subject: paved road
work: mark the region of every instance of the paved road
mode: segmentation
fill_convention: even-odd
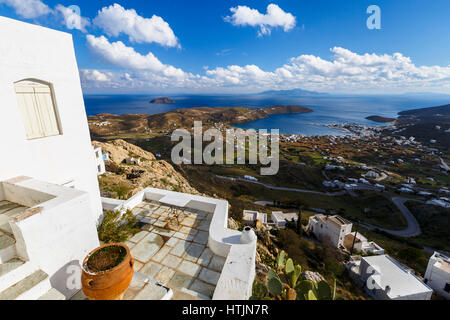
[[[421,233],[420,225],[414,216],[410,211],[404,204],[405,202],[410,201],[419,201],[417,200],[408,198],[400,197],[395,197],[391,199],[406,219],[408,225],[406,229],[400,230],[391,230],[364,223],[359,224],[371,230],[378,229],[393,235],[403,237],[414,237],[420,235]]]
[[[272,190],[285,191],[303,193],[315,194],[319,195],[332,196],[340,196],[346,194],[346,191],[333,192],[333,193],[315,191],[302,189],[291,188],[283,187],[279,187],[264,183],[256,181],[253,181],[242,178],[235,178],[216,175],[217,178],[227,180],[233,181],[237,181],[249,183],[260,185]]]

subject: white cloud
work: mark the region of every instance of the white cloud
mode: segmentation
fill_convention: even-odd
[[[75,29],[79,30],[83,32],[87,32],[86,27],[90,25],[90,23],[89,19],[81,16],[79,10],[80,9],[76,6],[65,7],[65,6],[58,4],[55,8],[56,12],[60,13],[62,16],[64,23],[68,29]]]
[[[271,34],[271,29],[275,27],[283,27],[285,33],[295,27],[296,23],[296,18],[290,13],[285,12],[277,4],[269,4],[267,8],[267,13],[262,15],[257,9],[252,9],[246,6],[238,6],[229,9],[233,14],[230,16],[225,17],[225,21],[229,22],[236,26],[246,26],[259,27],[259,36]]]
[[[80,70],[80,75],[82,82],[90,82],[88,81],[97,82],[106,82],[110,81],[110,79],[111,73],[105,73],[98,70],[92,69],[94,70],[87,69],[84,69]]]
[[[333,89],[340,88],[385,89],[436,86],[437,82],[443,85],[450,85],[450,66],[443,67],[439,66],[415,66],[411,59],[399,53],[378,55],[366,53],[361,55],[340,47],[335,47],[331,49],[334,58],[330,61],[312,55],[302,55],[291,59],[289,63],[275,71],[279,76],[278,82],[291,84],[302,83],[319,85],[324,88]]]
[[[251,85],[259,85],[263,86],[272,83],[274,80],[275,74],[261,70],[258,66],[254,65],[247,65],[243,67],[234,65],[224,68],[220,67],[215,69],[206,71],[206,74],[214,81],[216,85],[221,85],[225,86],[236,85],[246,86]]]
[[[105,36],[96,37],[92,35],[87,35],[87,43],[91,51],[98,55],[111,64],[127,69],[142,71],[148,71],[153,73],[157,73],[163,76],[168,77],[181,79],[189,76],[182,70],[169,65],[165,65],[156,57],[150,51],[147,55],[143,55],[135,51],[134,48],[126,46],[123,42],[119,41],[110,43]]]
[[[104,7],[99,11],[97,16],[93,21],[95,25],[101,28],[107,35],[116,37],[123,33],[129,36],[130,41],[140,43],[150,43],[154,42],[169,47],[173,47],[178,45],[178,40],[168,23],[164,21],[161,17],[154,15],[150,18],[140,17],[134,9],[127,10],[118,4],[115,4],[108,7]]]
[[[3,3],[13,8],[18,15],[24,18],[29,19],[33,19],[51,13],[52,11],[47,5],[40,0],[0,0],[0,3]]]
[[[392,93],[418,91],[450,92],[450,66],[416,66],[411,59],[399,53],[389,54],[359,54],[340,47],[335,47],[331,49],[333,56],[328,60],[312,55],[302,55],[291,58],[289,62],[272,71],[267,71],[255,65],[234,65],[211,68],[204,68],[203,74],[195,74],[187,73],[180,69],[161,63],[151,52],[145,56],[119,42],[111,43],[104,37],[96,38],[88,35],[88,42],[91,49],[112,64],[124,68],[128,75],[120,73],[108,75],[111,80],[109,84],[105,81],[101,82],[102,76],[98,77],[97,85],[101,84],[105,87],[154,88],[166,89],[175,88],[181,88],[191,91],[206,92],[239,92],[260,91],[268,89],[288,89],[300,87],[309,90],[333,92],[369,92]],[[93,73],[90,78],[96,78]]]

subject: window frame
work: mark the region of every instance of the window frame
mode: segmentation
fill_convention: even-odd
[[[58,105],[56,99],[54,87],[52,83],[46,81],[33,78],[26,78],[13,83],[14,93],[16,97],[16,101],[17,107],[21,116],[22,122],[24,128],[26,140],[30,141],[35,140],[59,136],[63,135],[63,130],[59,110]],[[44,129],[39,136],[30,138],[27,127],[25,125],[25,118],[18,100],[19,95],[17,92],[17,87],[20,87],[21,82],[22,84],[28,82],[35,83],[38,85],[42,85],[48,87],[52,104],[56,125],[59,134],[45,134]],[[39,105],[36,92],[32,85],[30,85],[29,88],[33,88],[33,99],[38,109],[36,110],[39,112],[41,111]],[[39,119],[40,123],[37,124],[42,128],[42,119]],[[37,115],[40,117],[40,114]]]

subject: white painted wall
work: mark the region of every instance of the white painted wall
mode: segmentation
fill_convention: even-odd
[[[427,284],[441,295],[450,300],[450,293],[445,291],[444,290],[447,284],[450,284],[450,272],[443,269],[447,269],[442,266],[450,263],[450,258],[440,254],[436,252],[430,259],[428,265],[425,275],[425,279],[427,280]]]
[[[27,176],[57,184],[64,184],[73,180],[75,188],[89,193],[90,210],[79,214],[91,214],[97,221],[102,212],[96,165],[91,143],[75,54],[71,35],[69,34],[6,18],[0,16],[0,95],[2,102],[0,121],[0,147],[4,156],[0,157],[0,182],[18,176]],[[14,83],[25,79],[37,79],[50,83],[53,88],[56,105],[62,131],[62,135],[32,140],[27,140],[22,118],[18,108]]]
[[[88,193],[74,189],[23,177],[19,179],[14,179],[3,183],[6,198],[10,201],[31,207],[26,211],[9,222],[16,241],[16,252],[19,257],[31,262],[49,275],[52,286],[69,298],[80,289],[78,281],[81,276],[81,268],[77,268],[74,275],[69,273],[67,267],[71,265],[80,267],[83,260],[89,252],[99,246],[99,242],[94,219],[91,214],[86,214],[90,209],[90,202]]]
[[[94,155],[96,163],[97,173],[97,175],[101,175],[105,173],[106,172],[105,163],[103,156],[102,149],[101,147],[96,147],[98,148],[94,148]]]

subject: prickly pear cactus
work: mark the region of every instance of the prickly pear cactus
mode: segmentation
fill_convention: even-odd
[[[279,277],[276,272],[271,269],[270,268],[268,275],[268,279],[267,286],[268,290],[272,296],[276,297],[281,295],[283,291],[283,285]]]

